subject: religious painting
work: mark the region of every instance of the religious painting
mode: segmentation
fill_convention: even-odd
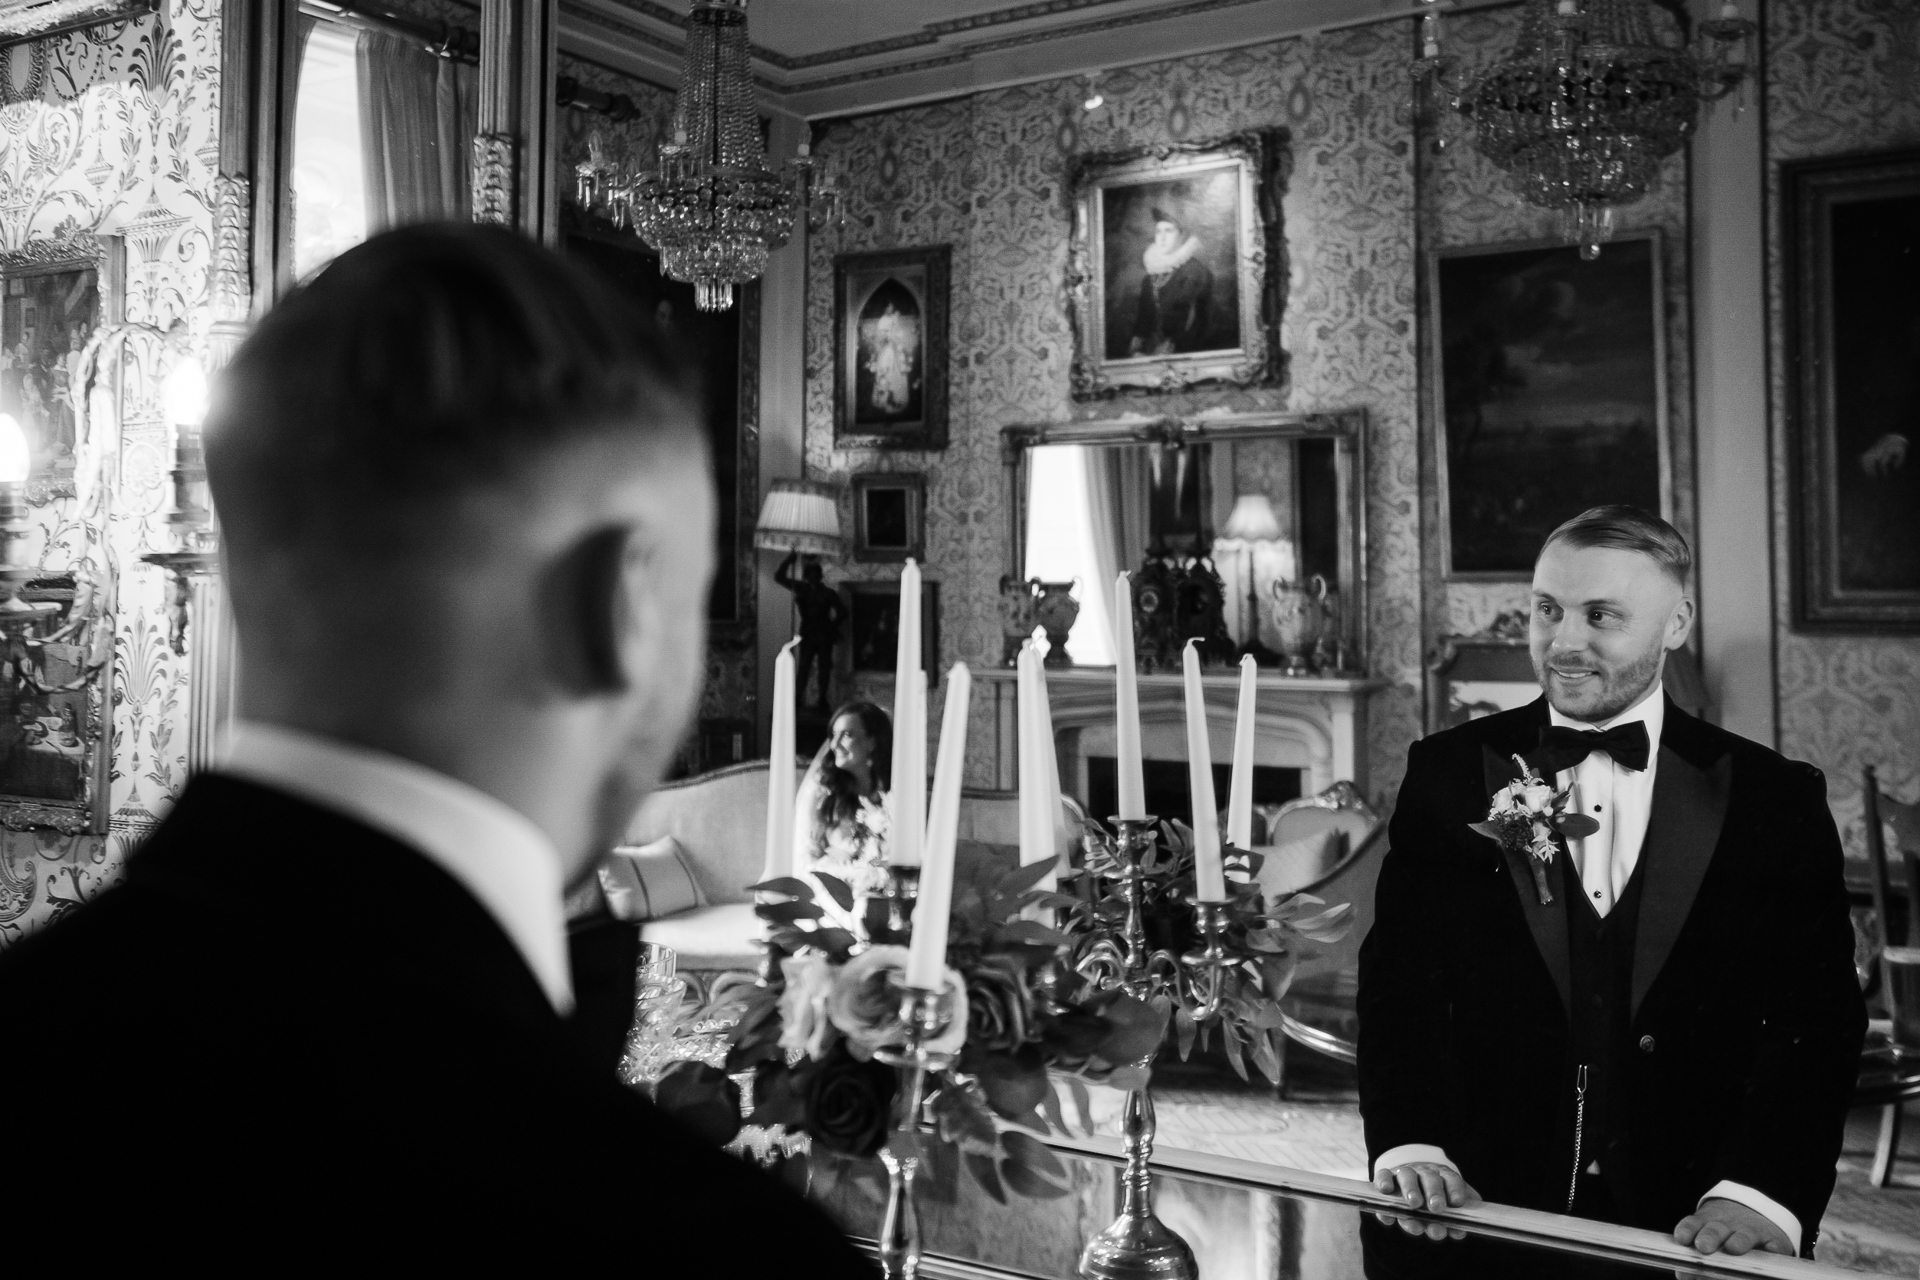
[[[893,673],[897,670],[900,603],[898,580],[881,582],[848,582],[843,589],[847,592],[850,666],[853,672]],[[923,581],[921,588],[922,670],[931,673],[939,672],[939,583]]]
[[[851,486],[854,509],[854,559],[864,563],[903,563],[907,558],[924,559],[926,475],[919,473],[886,473],[862,473],[852,477]]]
[[[21,250],[0,254],[0,412],[13,416],[28,441],[30,465],[26,496],[35,504],[73,494],[77,423],[74,387],[88,342],[100,326],[118,322],[122,298],[123,252],[119,238],[82,235],[62,240],[36,241]]]
[[[845,254],[835,257],[835,448],[944,450],[948,441],[948,329],[950,246]]]
[[[1071,182],[1074,220],[1069,284],[1077,335],[1071,387],[1077,398],[1092,398],[1122,391],[1165,391],[1205,383],[1252,385],[1277,379],[1281,366],[1277,338],[1279,290],[1286,274],[1278,221],[1286,158],[1285,133],[1248,133],[1217,143],[1082,157],[1074,166]]]
[[[1795,625],[1809,631],[1920,632],[1920,150],[1788,164],[1783,171],[1788,282],[1787,323],[1793,513]]]
[[[1558,524],[1597,504],[1626,503],[1672,518],[1660,237],[1647,233],[1614,239],[1591,261],[1566,244],[1487,246],[1442,251],[1430,256],[1432,366],[1437,372],[1431,413],[1439,469],[1442,563],[1454,580],[1527,580],[1539,547]]]
[[[91,589],[83,592],[71,572],[31,579],[21,584],[8,605],[10,620],[0,638],[0,695],[6,699],[5,715],[0,715],[0,822],[12,829],[45,828],[68,833],[105,833],[108,821],[108,771],[110,763],[112,616],[101,613]]]
[[[565,252],[617,290],[643,322],[650,323],[675,365],[692,370],[698,385],[700,414],[709,446],[717,497],[715,528],[715,571],[708,602],[709,632],[721,644],[745,644],[755,631],[755,586],[751,526],[757,503],[759,350],[760,301],[758,281],[736,286],[734,306],[714,313],[696,309],[693,286],[670,279],[659,270],[658,257],[633,234],[590,219],[568,205]]]

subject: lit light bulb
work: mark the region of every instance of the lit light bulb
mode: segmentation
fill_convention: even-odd
[[[1096,90],[1084,101],[1083,106],[1086,111],[1090,112],[1098,109],[1104,105],[1104,97]]]
[[[169,373],[162,387],[162,401],[169,422],[177,426],[199,426],[206,413],[208,393],[208,386],[205,372],[197,359],[190,356],[181,359]]]
[[[30,453],[26,435],[19,423],[12,415],[0,414],[0,484],[23,484],[28,477],[30,469]]]

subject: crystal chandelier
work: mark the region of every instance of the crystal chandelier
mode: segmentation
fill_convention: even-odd
[[[624,171],[608,164],[599,137],[591,139],[589,159],[576,167],[577,200],[584,207],[635,231],[660,257],[660,269],[672,279],[694,285],[697,307],[706,312],[731,307],[734,285],[758,278],[765,270],[769,252],[788,243],[798,211],[814,217],[837,204],[835,191],[818,176],[805,143],[794,161],[780,174],[767,169],[753,93],[745,0],[694,0],[689,14],[682,81],[675,100],[672,143],[661,143],[655,172]]]
[[[1440,17],[1447,0],[1423,0],[1420,10],[1422,56],[1413,63],[1417,112],[1438,123],[1451,110],[1473,121],[1477,150],[1509,174],[1514,189],[1531,204],[1561,211],[1564,238],[1578,244],[1583,258],[1593,259],[1614,230],[1615,210],[1644,196],[1662,161],[1680,148],[1696,127],[1700,103],[1720,99],[1743,85],[1751,69],[1750,40],[1758,28],[1727,0],[1716,19],[1701,23],[1692,49],[1658,43],[1647,0],[1526,0],[1517,40],[1503,61],[1472,78],[1442,48]]]

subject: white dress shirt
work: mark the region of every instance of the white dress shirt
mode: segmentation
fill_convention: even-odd
[[[559,854],[546,834],[519,811],[469,785],[401,757],[278,726],[237,721],[219,772],[292,795],[349,817],[412,847],[446,871],[485,908],[513,944],[560,1016],[571,1014],[573,1003]]]
[[[1649,744],[1648,765],[1643,771],[1624,768],[1602,751],[1594,751],[1574,767],[1555,774],[1555,790],[1574,786],[1578,811],[1594,819],[1601,829],[1589,837],[1568,840],[1574,868],[1596,913],[1604,918],[1614,906],[1638,864],[1649,822],[1665,711],[1663,681],[1656,681],[1652,689],[1629,709],[1603,722],[1577,721],[1549,706],[1550,721],[1554,726],[1603,731],[1638,720],[1645,722]],[[1778,1202],[1751,1187],[1725,1180],[1712,1187],[1701,1200],[1717,1198],[1735,1201],[1761,1214],[1784,1232],[1797,1255],[1801,1236],[1799,1218]],[[1441,1147],[1429,1144],[1404,1144],[1383,1153],[1374,1163],[1374,1171],[1419,1162],[1440,1164],[1459,1171]],[[1598,1172],[1597,1160],[1587,1172]]]

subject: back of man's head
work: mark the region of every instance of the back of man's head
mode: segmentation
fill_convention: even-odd
[[[350,250],[295,290],[266,317],[221,375],[205,432],[209,480],[233,558],[272,555],[282,568],[321,580],[427,557],[463,535],[448,513],[473,491],[507,484],[536,457],[602,432],[685,434],[687,391],[661,345],[609,291],[566,260],[511,232],[474,225],[437,223],[388,232]]]

